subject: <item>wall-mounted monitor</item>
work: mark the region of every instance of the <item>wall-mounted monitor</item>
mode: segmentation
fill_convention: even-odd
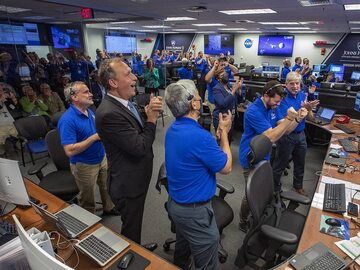
[[[228,54],[233,55],[234,55],[234,35],[232,34],[211,34],[209,35],[204,35],[204,50],[205,54],[207,54],[216,55],[222,53],[226,55]]]
[[[326,71],[326,65],[324,64],[319,64],[317,65],[313,65],[313,72],[319,72]]]
[[[259,37],[258,54],[260,56],[280,56],[291,57],[293,52],[294,40],[294,36],[292,35],[260,35]]]
[[[72,48],[76,48],[81,47],[81,33],[80,29],[75,27],[55,26],[51,26],[51,31],[53,40],[54,48],[61,49]]]
[[[137,51],[137,44],[136,37],[132,36],[110,36],[106,35],[105,38],[105,43],[106,49],[108,53],[115,53],[130,54],[134,51]]]
[[[351,75],[350,80],[355,81],[360,81],[360,71],[353,71]]]
[[[39,32],[37,24],[31,23],[23,23],[23,25],[25,29],[25,33],[28,41],[28,45],[38,45],[42,44],[40,42]]]
[[[29,23],[16,23],[10,24],[4,23],[0,23],[0,44],[5,44],[28,45],[40,45],[40,41],[38,29],[37,24]]]

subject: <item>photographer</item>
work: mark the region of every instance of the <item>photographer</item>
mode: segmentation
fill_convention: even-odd
[[[182,62],[182,67],[178,69],[178,74],[181,80],[182,79],[187,79],[192,80],[193,76],[192,64],[191,63],[187,58],[183,58],[181,62]]]

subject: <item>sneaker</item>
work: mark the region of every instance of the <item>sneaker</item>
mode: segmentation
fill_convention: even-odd
[[[298,189],[295,188],[295,191],[301,195],[306,196],[308,196],[307,192],[302,188]]]

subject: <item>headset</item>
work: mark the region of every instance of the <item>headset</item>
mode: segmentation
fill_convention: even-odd
[[[279,84],[276,84],[273,86],[265,90],[264,94],[267,94],[269,96],[274,96],[274,94],[272,90],[280,86],[282,87],[284,95],[284,98],[287,94],[287,91],[284,89],[282,84],[278,83]]]

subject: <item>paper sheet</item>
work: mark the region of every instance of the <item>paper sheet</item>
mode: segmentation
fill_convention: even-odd
[[[319,193],[315,193],[311,204],[311,207],[317,208],[322,210],[323,208],[323,206],[324,194]]]
[[[328,130],[333,134],[345,134],[345,132],[341,130],[337,129],[335,130]]]
[[[343,147],[339,144],[331,143],[330,146],[330,148],[335,149],[340,149]]]
[[[338,247],[352,259],[353,259],[359,255],[360,253],[360,238],[358,236],[350,238],[350,240],[342,240],[334,243],[338,246]],[[359,257],[356,261],[357,264],[360,265],[360,259]]]

